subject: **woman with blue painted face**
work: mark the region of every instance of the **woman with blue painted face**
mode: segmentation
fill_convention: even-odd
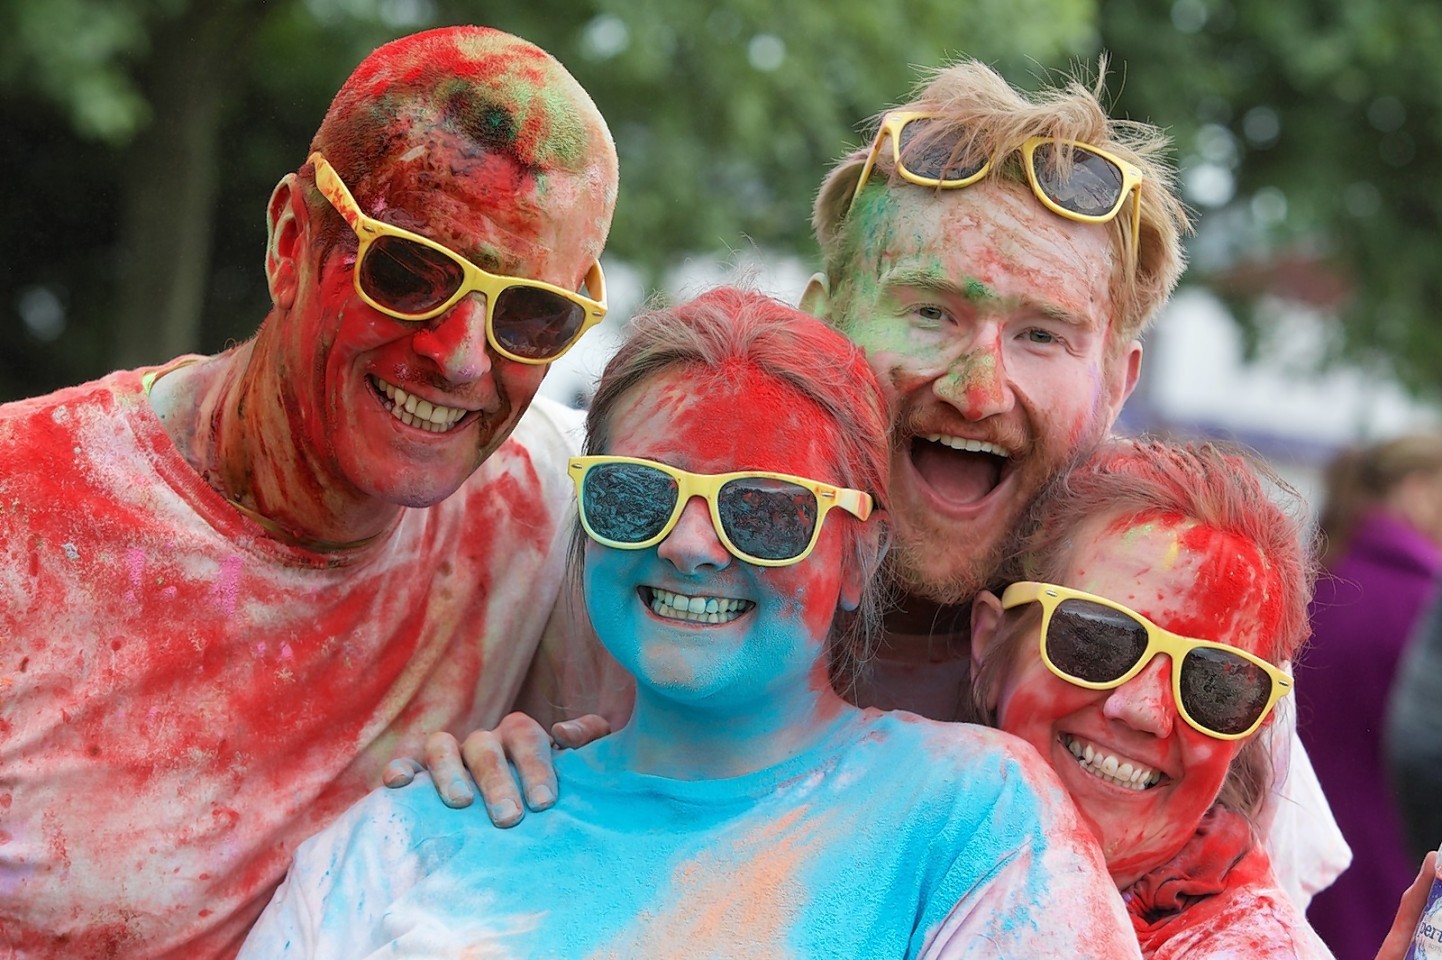
[[[556,758],[562,791],[553,811],[500,832],[480,807],[450,810],[429,783],[374,793],[305,845],[241,955],[256,957],[472,956],[641,957],[1135,957],[1138,948],[1094,842],[1049,767],[1022,742],[998,731],[855,708],[835,693],[868,655],[878,608],[875,573],[885,550],[889,416],[883,396],[859,349],[819,322],[761,295],[721,288],[685,305],[636,318],[630,339],[606,369],[589,414],[587,454],[569,463],[579,500],[573,568],[601,644],[636,679],[635,710],[619,732]]]

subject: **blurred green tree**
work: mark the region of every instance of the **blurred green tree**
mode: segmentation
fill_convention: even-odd
[[[608,255],[642,266],[650,276],[686,257],[749,246],[812,256],[808,205],[830,161],[857,142],[862,121],[905,94],[923,69],[961,51],[992,63],[1021,85],[1110,49],[1118,112],[1171,126],[1178,140],[1188,197],[1204,216],[1190,275],[1227,296],[1264,347],[1267,294],[1309,299],[1342,310],[1333,351],[1387,366],[1418,390],[1442,388],[1442,325],[1435,321],[1438,198],[1423,186],[1439,171],[1438,62],[1429,52],[1442,31],[1442,10],[1401,8],[1382,0],[1280,0],[1260,7],[1221,0],[1110,0],[908,0],[878,4],[753,0],[538,0],[497,9],[463,0],[11,0],[0,9],[0,172],[12,202],[0,206],[0,335],[0,401],[191,350],[212,351],[252,333],[268,306],[261,271],[265,200],[278,177],[297,166],[332,93],[359,58],[387,38],[442,23],[480,21],[526,36],[556,54],[591,92],[610,122],[622,157],[622,193]]]
[[[1229,0],[1173,0],[1168,4],[1115,0],[1100,7],[1099,32],[1128,75],[1118,100],[1122,113],[1171,125],[1179,146],[1189,198],[1202,215],[1188,281],[1207,284],[1227,300],[1254,349],[1267,349],[1276,300],[1304,303],[1335,315],[1328,359],[1347,358],[1435,398],[1442,393],[1442,233],[1442,193],[1434,188],[1442,176],[1442,6],[1381,0],[1277,0],[1262,5]]]
[[[593,95],[612,125],[622,159],[623,191],[609,254],[655,272],[684,255],[748,244],[809,253],[809,200],[830,160],[855,140],[858,122],[910,88],[916,64],[939,64],[963,22],[969,49],[1009,68],[1029,69],[1028,56],[1061,60],[1094,44],[1092,0],[917,0],[892,6],[726,0],[534,0],[499,10],[455,0],[14,0],[0,14],[0,116],[13,134],[0,149],[0,173],[20,202],[0,213],[0,238],[10,268],[0,284],[5,348],[0,351],[0,400],[35,393],[121,367],[157,362],[187,350],[211,351],[252,333],[268,306],[261,272],[265,202],[277,178],[297,166],[335,88],[364,54],[388,38],[438,24],[479,20],[532,39],[562,59]]]

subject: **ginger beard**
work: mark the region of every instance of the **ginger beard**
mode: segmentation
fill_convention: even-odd
[[[1017,628],[1025,631],[996,693],[997,726],[1028,741],[1051,764],[1101,844],[1111,874],[1122,889],[1171,858],[1185,845],[1218,795],[1236,755],[1248,741],[1212,738],[1181,720],[1172,695],[1170,656],[1158,655],[1135,677],[1113,690],[1091,691],[1055,676],[1043,663],[1039,649],[1040,616],[1027,609]],[[1255,544],[1175,515],[1104,517],[1085,523],[1072,539],[1078,545],[1058,583],[1117,601],[1176,634],[1229,644],[1267,658],[1279,628],[1283,590]]]
[[[897,412],[893,443],[891,510],[896,538],[887,568],[905,592],[943,604],[965,603],[991,579],[1032,502],[1068,464],[1106,435],[1134,381],[1141,347],[1111,343],[1113,247],[1106,227],[1067,220],[1050,212],[1019,182],[990,180],[960,190],[932,191],[905,185],[864,193],[848,215],[849,227],[862,238],[850,275],[828,308],[834,322],[867,351],[869,361],[891,393]]]

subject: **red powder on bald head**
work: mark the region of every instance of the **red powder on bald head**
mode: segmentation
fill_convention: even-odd
[[[594,165],[614,169],[614,153],[606,127],[592,100],[560,63],[535,45],[502,32],[484,27],[462,26],[435,29],[400,38],[377,49],[354,72],[338,92],[311,146],[323,152],[336,168],[354,177],[411,146],[416,128],[441,124],[485,149],[506,152],[524,166],[580,172]]]

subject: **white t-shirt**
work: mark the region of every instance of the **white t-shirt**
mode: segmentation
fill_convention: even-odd
[[[376,786],[385,762],[398,754],[418,755],[427,732],[494,726],[516,704],[538,713],[548,703],[594,708],[561,678],[546,670],[563,658],[540,654],[543,643],[574,632],[557,603],[574,508],[564,460],[577,449],[576,413],[538,399],[508,440],[448,499],[432,508],[405,510],[392,532],[346,553],[314,553],[269,539],[199,477],[172,444],[132,370],[46,396],[0,406],[0,773],[0,956],[206,959],[232,955],[282,877],[296,847]]]
[[[849,710],[822,743],[772,768],[722,780],[680,781],[623,770],[608,738],[556,757],[561,793],[555,808],[498,831],[479,809],[445,809],[428,780],[400,791],[376,791],[301,848],[291,872],[245,944],[241,960],[401,958],[826,958],[1034,958],[1038,960],[1140,957],[1135,935],[1094,843],[1053,772],[1022,740],[978,726],[935,723],[907,714]]]

